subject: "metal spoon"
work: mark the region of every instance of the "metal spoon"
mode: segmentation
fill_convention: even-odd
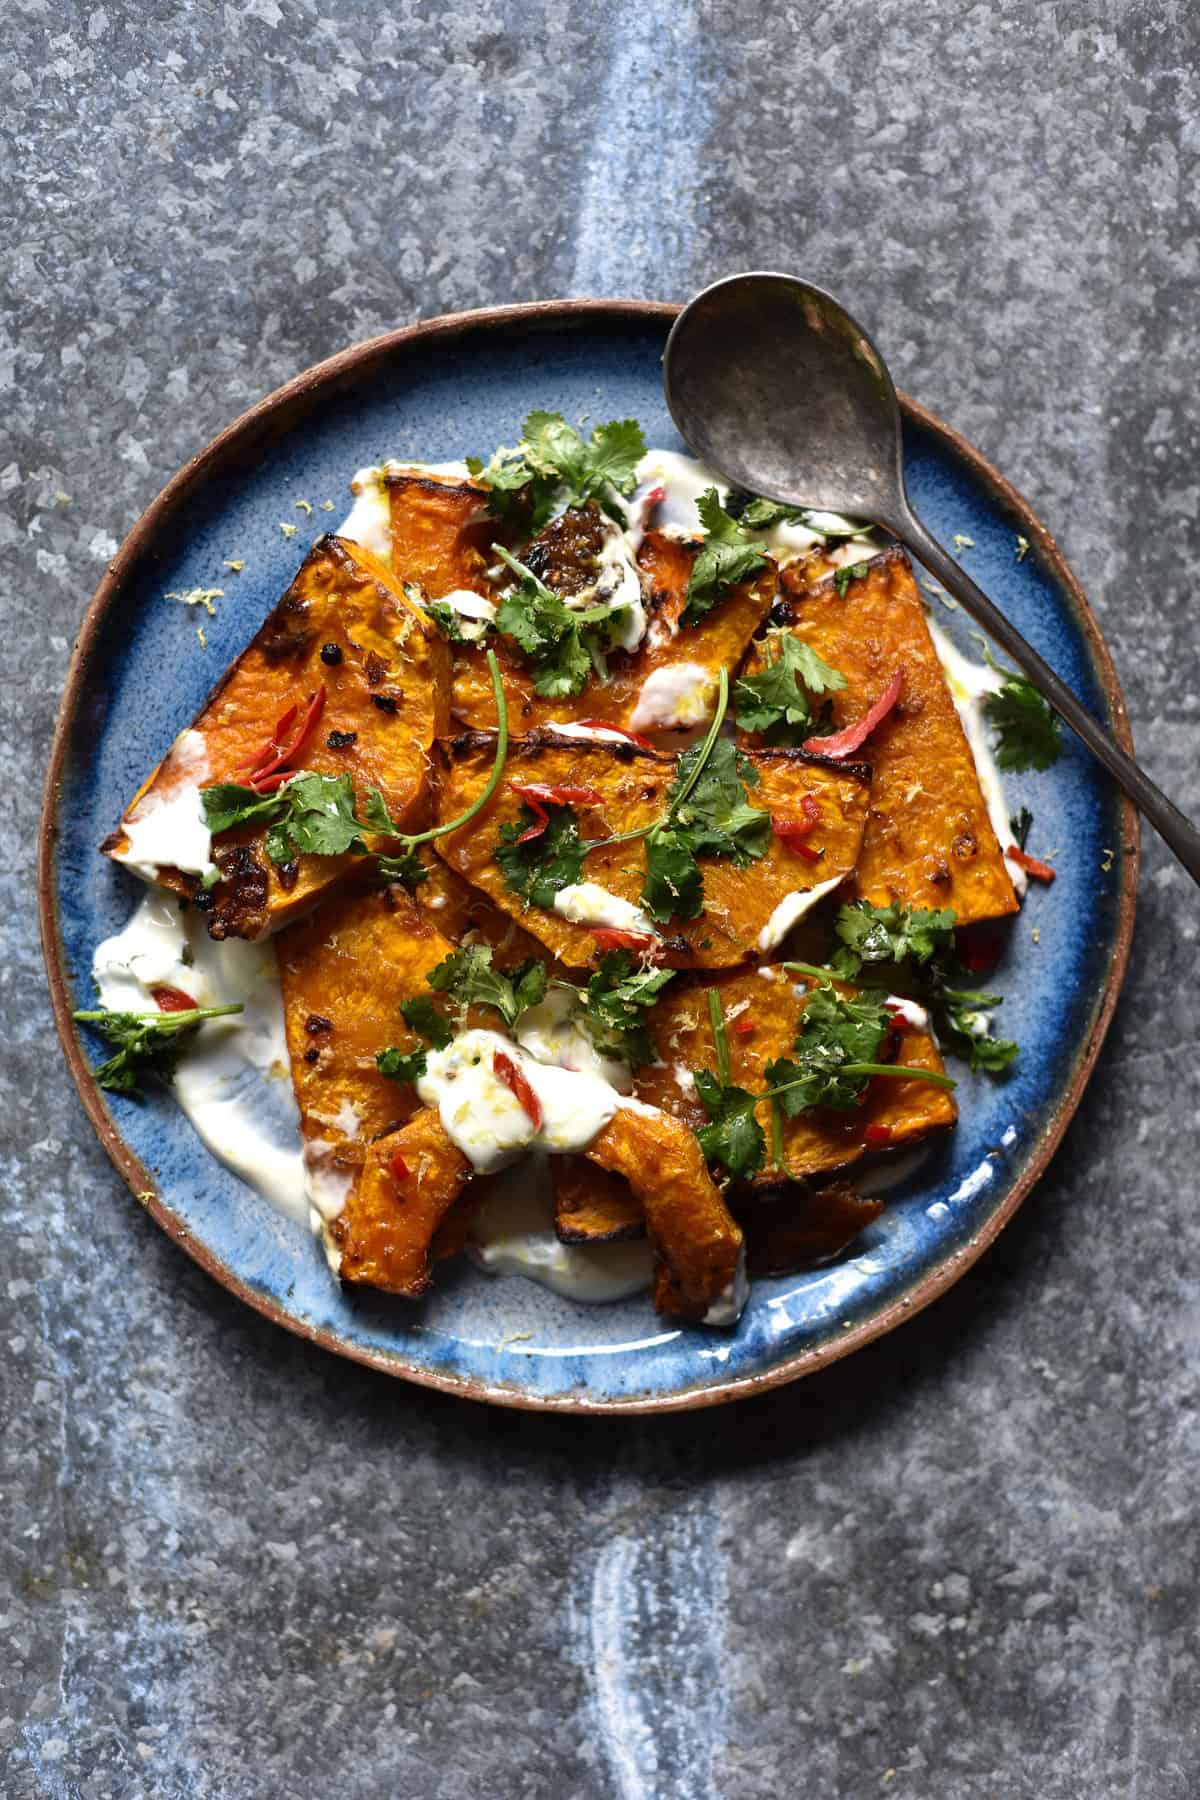
[[[1002,647],[1123,788],[1196,881],[1200,881],[1200,833],[1101,728],[1066,685],[922,524],[909,503],[904,480],[900,413],[891,376],[871,338],[829,293],[794,277],[764,272],[733,275],[705,289],[683,309],[670,332],[664,360],[665,395],[674,421],[691,449],[731,484],[773,500],[873,521],[901,541]]]

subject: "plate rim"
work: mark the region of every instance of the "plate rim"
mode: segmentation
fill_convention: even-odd
[[[61,783],[71,730],[98,633],[159,534],[225,462],[308,406],[403,346],[422,341],[433,344],[517,325],[562,326],[595,322],[669,325],[681,309],[673,302],[620,298],[574,298],[509,304],[444,314],[382,333],[319,361],[247,408],[176,471],[132,525],[82,615],[55,721],[38,830],[37,899],[42,949],[55,1028],[84,1111],[115,1168],[157,1225],[230,1293],[275,1324],[346,1359],[445,1394],[520,1410],[584,1415],[651,1414],[699,1409],[765,1392],[833,1364],[912,1318],[950,1288],[989,1248],[1043,1175],[1078,1107],[1108,1029],[1126,975],[1133,931],[1140,857],[1140,819],[1130,799],[1122,794],[1122,869],[1116,937],[1102,1000],[1086,1041],[1024,1169],[984,1227],[891,1304],[822,1346],[792,1352],[770,1368],[663,1395],[588,1396],[532,1393],[517,1386],[420,1367],[398,1352],[352,1344],[332,1331],[297,1319],[195,1239],[116,1127],[73,1024],[57,907],[56,881]],[[1127,752],[1134,753],[1127,708],[1109,649],[1085,594],[1046,526],[1018,490],[967,440],[930,410],[900,392],[902,415],[946,445],[1021,525],[1051,574],[1064,590],[1085,638],[1111,713],[1115,738]]]

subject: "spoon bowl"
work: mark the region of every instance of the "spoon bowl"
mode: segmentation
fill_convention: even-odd
[[[779,273],[757,272],[732,275],[710,286],[682,309],[669,336],[663,362],[666,401],[679,431],[694,452],[730,485],[779,502],[871,521],[895,535],[1017,664],[1031,683],[1118,781],[1192,876],[1200,884],[1200,833],[1105,732],[1062,680],[921,522],[911,507],[905,487],[900,413],[890,372],[870,336],[831,294],[800,279]]]

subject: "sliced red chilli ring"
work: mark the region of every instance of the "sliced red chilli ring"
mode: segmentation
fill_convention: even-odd
[[[388,1165],[389,1172],[396,1181],[407,1182],[411,1176],[411,1169],[402,1154],[398,1150],[390,1157]]]
[[[496,1076],[512,1093],[530,1120],[536,1130],[540,1130],[543,1120],[543,1113],[540,1101],[536,1093],[520,1068],[505,1052],[498,1050],[493,1053],[493,1071]]]
[[[280,740],[291,727],[298,713],[298,704],[292,704],[276,723],[272,735],[260,748],[251,759],[238,766],[235,772],[239,773],[263,768],[277,757],[281,749]]]
[[[892,1127],[886,1124],[868,1124],[864,1131],[864,1144],[870,1148],[881,1148],[891,1143],[893,1136]]]
[[[899,700],[903,687],[903,669],[897,669],[882,694],[856,723],[829,737],[811,737],[803,742],[802,747],[806,752],[837,760],[844,759],[860,748],[864,742],[890,712]]]
[[[509,787],[529,808],[535,815],[534,823],[518,836],[517,843],[532,841],[543,834],[549,823],[548,806],[575,804],[599,805],[604,797],[593,788],[577,786],[511,782]]]
[[[293,738],[269,761],[249,777],[249,785],[261,791],[268,791],[262,784],[292,763],[297,755],[303,750],[318,724],[325,708],[326,690],[323,684],[309,698],[300,725]]]
[[[824,853],[806,842],[818,821],[807,819],[796,820],[772,814],[771,819],[772,832],[787,848],[809,862],[818,863]]]
[[[1048,885],[1055,880],[1057,872],[1053,866],[1046,862],[1030,855],[1016,845],[1008,845],[1005,851],[1006,856],[1033,879]]]
[[[150,989],[151,997],[160,1011],[166,1013],[177,1013],[195,1010],[198,1003],[184,991],[169,985],[159,985]]]

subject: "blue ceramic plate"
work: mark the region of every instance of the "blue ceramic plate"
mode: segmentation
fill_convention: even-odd
[[[161,1224],[226,1286],[281,1323],[328,1348],[421,1383],[500,1403],[572,1410],[659,1410],[725,1400],[808,1372],[890,1328],[952,1283],[1001,1229],[1047,1162],[1082,1092],[1124,974],[1136,883],[1137,823],[1107,779],[1072,740],[1053,771],[1013,780],[1011,800],[1032,806],[1041,850],[1061,849],[1056,883],[1031,893],[994,981],[1004,994],[1003,1029],[1023,1046],[1014,1071],[1003,1081],[963,1078],[960,1123],[841,1262],[810,1273],[759,1282],[734,1333],[675,1328],[655,1316],[648,1296],[604,1308],[569,1303],[517,1277],[492,1279],[466,1265],[440,1270],[436,1292],[420,1306],[340,1291],[309,1233],[277,1215],[206,1152],[165,1093],[140,1105],[98,1093],[68,1014],[89,999],[92,947],[126,921],[139,885],[96,852],[130,795],[289,582],[310,540],[346,512],[349,474],[388,455],[438,461],[512,441],[531,406],[598,418],[637,416],[651,444],[679,446],[662,398],[660,357],[674,309],[641,303],[575,302],[506,309],[431,322],[350,350],[290,384],[237,422],[173,480],[131,534],[88,611],[67,686],[47,789],[41,869],[44,943],[60,1033],[86,1108],[120,1171]],[[906,402],[907,458],[914,504],[942,540],[966,534],[970,570],[1101,719],[1129,745],[1119,687],[1086,602],[1042,526],[1000,477],[938,421]],[[200,651],[192,610],[163,602],[163,592],[214,585],[226,590]],[[969,649],[961,613],[940,620]],[[240,577],[222,569],[233,556],[246,559]],[[1033,547],[1017,560],[1017,533]]]

